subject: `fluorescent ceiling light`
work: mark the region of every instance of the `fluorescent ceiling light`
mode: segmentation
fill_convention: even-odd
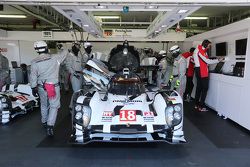
[[[149,6],[145,6],[145,9],[157,9],[158,7],[159,6],[150,5]]]
[[[187,13],[189,10],[182,9],[177,12],[179,13]]]
[[[4,14],[0,14],[0,18],[27,18],[27,16],[23,15],[14,15]]]
[[[200,20],[205,20],[209,18],[207,17],[187,17],[183,19],[187,19]]]
[[[16,46],[16,44],[14,43],[7,43],[7,45],[12,46]]]
[[[121,17],[119,16],[94,16],[94,17],[102,19],[119,19]]]
[[[106,9],[108,7],[104,5],[99,5],[99,4],[95,6],[94,7],[94,8],[99,9]]]

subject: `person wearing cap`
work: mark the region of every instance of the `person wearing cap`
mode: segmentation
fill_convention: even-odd
[[[59,69],[60,65],[66,57],[68,53],[67,49],[63,51],[58,54],[49,54],[48,49],[47,43],[43,41],[36,41],[34,44],[35,51],[39,54],[36,58],[32,60],[31,65],[30,82],[32,90],[32,94],[35,96],[39,95],[40,99],[41,115],[41,121],[43,125],[47,130],[47,136],[54,136],[53,128],[55,124],[57,116],[58,109],[60,108],[60,98],[59,75]]]
[[[182,98],[185,90],[186,82],[186,76],[185,76],[187,64],[185,58],[181,55],[181,51],[179,46],[177,45],[173,45],[169,50],[169,51],[174,59],[172,74],[169,80],[169,82],[171,86],[170,90],[175,90],[179,93]]]
[[[194,60],[192,56],[195,49],[193,46],[192,48],[190,48],[189,52],[186,52],[181,55],[187,60],[187,64],[186,77],[187,78],[186,87],[184,95],[184,100],[188,101],[189,103],[191,99],[191,95],[193,88],[193,84],[194,68]]]
[[[67,69],[70,74],[70,79],[72,87],[74,93],[81,89],[82,87],[83,78],[82,73],[85,64],[83,63],[85,62],[84,57],[81,53],[80,50],[80,46],[78,43],[74,43],[72,46],[71,52],[69,54],[66,60],[66,65]]]
[[[208,40],[204,40],[201,44],[197,46],[193,54],[194,61],[195,65],[195,73],[197,80],[197,84],[195,98],[195,109],[198,109],[198,111],[203,112],[207,111],[207,109],[205,106],[205,100],[207,95],[209,80],[209,74],[208,65],[210,64],[214,64],[219,63],[219,62],[224,60],[224,58],[214,59],[209,59],[207,52],[207,51],[211,46],[211,42]]]
[[[9,62],[7,58],[3,55],[1,53],[1,49],[0,51],[0,91],[1,91],[3,86],[9,81]]]

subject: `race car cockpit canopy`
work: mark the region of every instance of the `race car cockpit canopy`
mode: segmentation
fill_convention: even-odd
[[[140,64],[139,54],[137,50],[135,50],[134,46],[130,46],[128,43],[128,41],[124,41],[123,45],[117,45],[116,47],[112,49],[110,53],[110,57],[108,62],[110,66],[110,70],[116,72],[120,71],[124,68],[129,68],[130,71],[134,71],[135,72],[139,70]]]
[[[109,89],[109,93],[115,94],[118,95],[131,95],[136,96],[146,92],[145,91],[144,85],[142,81],[139,76],[132,72],[129,72],[128,68],[126,68],[122,70],[124,71],[118,73],[112,77],[111,82]]]

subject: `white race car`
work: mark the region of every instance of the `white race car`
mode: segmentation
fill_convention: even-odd
[[[71,137],[71,142],[75,144],[86,144],[92,142],[166,142],[174,144],[186,142],[184,137],[183,126],[183,103],[182,99],[176,91],[160,90],[159,89],[145,86],[138,74],[132,71],[138,67],[139,63],[133,61],[136,61],[135,55],[130,52],[126,54],[121,54],[120,52],[110,57],[114,59],[113,60],[109,60],[111,69],[116,68],[117,73],[110,73],[103,64],[93,59],[88,61],[87,65],[93,69],[87,68],[83,71],[85,80],[90,81],[95,86],[95,90],[84,93],[80,91],[78,93],[74,104],[74,108],[72,116],[72,123],[73,131]],[[130,66],[127,68],[123,68],[119,72],[119,68],[123,66],[114,60],[118,60]]]
[[[12,84],[3,87],[2,92],[0,92],[0,123],[5,124],[18,115],[26,114],[28,111],[32,111],[34,107],[38,107],[38,97],[33,97],[31,87],[27,84],[22,84],[16,85]]]

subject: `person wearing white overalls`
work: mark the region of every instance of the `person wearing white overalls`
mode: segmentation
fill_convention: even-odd
[[[39,55],[37,58],[33,59],[31,63],[31,67],[30,82],[32,90],[32,94],[37,97],[39,93],[40,100],[41,116],[41,121],[44,126],[47,130],[47,136],[54,136],[53,128],[55,124],[57,116],[58,109],[60,108],[60,98],[59,75],[59,69],[60,65],[64,60],[68,53],[67,49],[59,53],[61,54],[48,54],[48,48],[46,42],[42,41],[38,41],[34,43],[34,48]]]
[[[171,90],[175,90],[179,93],[182,98],[185,91],[186,83],[186,71],[187,63],[185,59],[180,53],[180,49],[178,45],[173,45],[169,50],[169,51],[174,59],[174,61],[172,75],[170,78],[169,82],[171,83]]]

